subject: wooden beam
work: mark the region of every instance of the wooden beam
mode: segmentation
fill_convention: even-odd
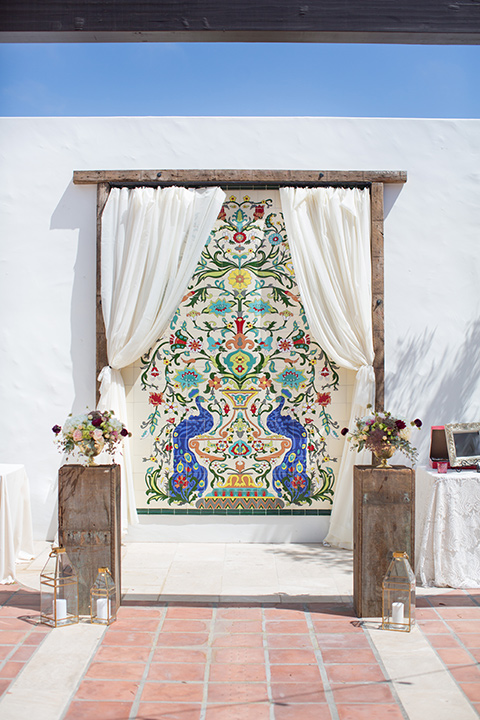
[[[0,9],[0,41],[7,42],[287,42],[445,44],[478,44],[480,40],[480,4],[478,0],[310,0],[306,3],[286,0],[158,0],[42,0],[3,0]]]
[[[342,171],[312,170],[308,171],[298,170],[234,170],[230,169],[216,170],[162,169],[164,170],[98,170],[74,171],[73,178],[74,185],[107,183],[111,186],[140,185],[152,185],[159,186],[180,184],[186,186],[235,185],[247,188],[252,185],[283,186],[294,185],[299,186],[354,185],[368,186],[372,183],[406,183],[407,173],[403,171]]]
[[[375,397],[375,410],[384,411],[384,378],[385,374],[384,363],[384,196],[384,190],[383,183],[372,183],[371,188],[371,256],[372,278],[372,327],[373,335],[375,384],[376,388]]]
[[[100,182],[97,186],[96,232],[96,403],[97,405],[100,397],[100,385],[98,377],[102,368],[108,365],[107,346],[106,335],[102,309],[101,286],[101,238],[102,216],[108,197],[110,190],[108,183]]]

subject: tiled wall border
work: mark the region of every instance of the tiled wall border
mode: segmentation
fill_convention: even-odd
[[[326,516],[330,516],[332,509],[272,509],[268,510],[254,509],[205,509],[179,508],[163,509],[137,508],[138,515],[196,515],[200,516],[211,515],[237,515],[241,516],[250,515],[256,515],[265,516],[269,515],[278,516],[303,516],[307,515]]]

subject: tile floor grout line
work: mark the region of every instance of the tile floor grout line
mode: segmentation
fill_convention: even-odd
[[[67,713],[74,698],[89,669],[93,659],[96,655],[103,640],[108,626],[105,626],[104,632],[98,640],[94,650],[91,655],[90,659],[81,675],[78,680],[64,707],[57,720],[63,720],[63,719]]]
[[[270,662],[266,628],[265,606],[262,605],[261,609],[262,619],[262,640],[264,652],[264,659],[266,679],[267,694],[269,703],[269,712],[270,720],[275,720],[275,705],[271,685],[271,667]]]
[[[145,685],[150,669],[153,657],[156,651],[158,639],[163,627],[168,609],[168,604],[162,608],[163,614],[159,620],[156,632],[154,633],[154,637],[149,655],[146,661],[144,671],[140,680],[136,695],[133,701],[129,716],[129,720],[136,720],[138,714],[138,710]]]
[[[208,702],[209,681],[210,677],[211,663],[213,652],[213,643],[215,632],[215,625],[216,623],[218,606],[214,605],[212,609],[211,624],[207,644],[207,650],[203,686],[203,692],[199,720],[205,720],[207,710]]]
[[[444,661],[434,645],[430,642],[429,635],[423,632],[419,625],[419,629],[423,636],[428,642],[431,648],[432,648],[439,659],[445,667],[445,668],[467,700],[475,711],[478,712],[474,702],[471,700],[463,689],[461,682],[457,680],[451,671],[451,667]],[[469,652],[469,650],[460,639],[454,630],[449,627],[447,622],[447,625],[449,631],[459,645],[461,649],[467,652],[472,659],[474,665],[477,666],[479,663],[475,657]],[[469,667],[472,665],[466,665],[451,666],[454,667]]]
[[[326,701],[331,714],[332,720],[339,720],[339,714],[333,692],[326,670],[321,650],[315,632],[315,630],[308,604],[304,604],[304,613],[310,637],[320,674],[325,694]]]
[[[393,680],[389,674],[375,644],[372,639],[369,631],[367,627],[366,628],[362,619],[361,621],[363,630],[368,642],[377,662],[385,677],[385,683],[390,689],[394,699],[397,704],[404,719],[409,720],[409,716],[399,696]],[[384,632],[388,632],[386,629]]]

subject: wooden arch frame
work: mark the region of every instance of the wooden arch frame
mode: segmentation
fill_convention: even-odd
[[[169,170],[108,171],[74,171],[73,184],[97,184],[96,235],[97,256],[96,267],[96,378],[104,366],[108,364],[105,331],[101,302],[101,218],[111,188],[145,186],[153,187],[179,185],[187,187],[196,187],[218,185],[227,189],[239,188],[246,189],[277,189],[283,186],[305,186],[309,187],[332,186],[369,188],[371,197],[371,252],[372,274],[372,310],[375,381],[376,385],[375,406],[377,410],[384,410],[384,208],[383,204],[384,184],[401,184],[407,181],[407,173],[403,171],[317,171],[261,170]]]

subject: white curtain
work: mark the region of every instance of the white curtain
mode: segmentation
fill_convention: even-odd
[[[332,360],[341,367],[356,371],[356,375],[349,428],[353,427],[354,417],[366,414],[366,405],[374,403],[375,381],[373,366],[372,299],[370,245],[370,198],[368,189],[322,188],[280,188],[281,203],[297,282],[312,335]],[[349,443],[345,443],[337,478],[329,531],[325,543],[351,549],[353,545],[353,465],[368,462],[369,453],[351,451]]]
[[[120,370],[134,362],[149,350],[166,329],[185,292],[226,195],[220,188],[188,189],[180,187],[158,188],[131,188],[112,189],[103,212],[101,248],[102,305],[107,341],[108,366],[103,368],[99,376],[100,392],[99,409],[110,410],[128,427],[125,388]],[[122,468],[122,529],[137,521],[129,440],[125,439],[117,460]]]

